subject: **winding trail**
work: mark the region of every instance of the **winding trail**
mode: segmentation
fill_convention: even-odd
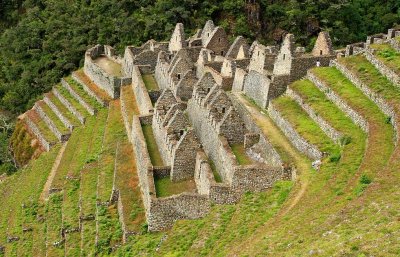
[[[43,201],[47,201],[49,196],[49,190],[57,171],[61,161],[63,155],[65,150],[68,143],[68,141],[66,141],[62,146],[60,150],[52,167],[51,171],[45,184],[42,192],[39,199],[43,202]]]

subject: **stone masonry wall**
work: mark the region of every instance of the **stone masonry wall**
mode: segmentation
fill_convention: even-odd
[[[55,88],[53,88],[52,91],[53,93],[68,110],[79,120],[81,124],[84,124],[85,122],[85,117],[77,110],[76,109],[66,98],[64,98],[60,92]]]
[[[368,133],[368,124],[366,120],[360,115],[355,111],[343,100],[334,92],[326,85],[313,74],[311,70],[309,70],[307,76],[307,78],[315,84],[327,97],[329,99],[338,106],[338,108],[342,110],[347,116],[365,132]]]
[[[56,115],[61,121],[64,125],[65,126],[71,131],[74,129],[74,125],[66,118],[52,101],[45,95],[43,99],[43,100]]]
[[[313,145],[308,142],[296,132],[296,131],[289,122],[285,120],[278,110],[274,106],[272,102],[268,105],[268,112],[270,116],[275,122],[282,131],[291,142],[298,150],[306,155],[313,160],[317,160],[322,158],[322,154],[317,147]]]
[[[251,98],[262,108],[266,108],[268,104],[268,93],[271,81],[265,76],[255,71],[250,71],[246,77],[244,83],[244,90],[245,94]]]
[[[391,117],[391,123],[395,129],[396,137],[394,140],[396,144],[397,142],[396,138],[400,137],[399,136],[399,132],[397,126],[398,117],[397,116],[395,111],[390,104],[388,104],[384,98],[383,98],[378,94],[372,91],[369,87],[359,80],[357,76],[356,76],[348,69],[343,65],[337,62],[338,61],[333,61],[332,60],[331,65],[337,68],[345,76],[371,100],[379,107],[384,114],[390,117]]]
[[[140,187],[142,193],[144,205],[146,210],[146,215],[148,218],[149,209],[150,211],[151,198],[156,196],[153,175],[152,169],[152,165],[150,159],[147,149],[146,143],[143,132],[141,127],[141,123],[138,116],[134,116],[132,122],[132,144],[135,155],[139,179]]]
[[[208,156],[214,163],[224,182],[230,183],[232,179],[233,171],[233,166],[237,165],[236,159],[228,143],[225,138],[225,143],[222,142],[223,137],[219,136],[215,128],[211,124],[208,120],[208,111],[200,106],[192,99],[188,101],[188,110],[189,118],[204,148],[204,149]]]
[[[302,108],[319,126],[325,133],[327,136],[331,138],[334,142],[339,143],[342,136],[342,134],[340,133],[332,127],[329,123],[319,116],[317,114],[308,104],[304,103],[304,102],[300,95],[299,95],[290,88],[288,88],[286,92],[287,95],[298,103]]]
[[[27,126],[29,131],[36,136],[36,137],[42,146],[46,151],[49,151],[50,149],[54,144],[46,140],[46,139],[40,131],[40,130],[30,118],[26,115],[25,114],[24,120]]]
[[[93,62],[90,56],[86,55],[85,58],[84,70],[85,74],[91,78],[95,84],[96,84],[101,88],[106,91],[108,95],[114,99],[118,98],[119,96],[119,88],[121,85],[121,79],[116,77],[111,76],[96,64]]]
[[[205,216],[209,212],[210,208],[210,203],[208,197],[197,194],[191,193],[184,193],[172,196],[164,198],[158,198],[153,200],[151,204],[151,208],[149,212],[148,222],[150,231],[161,231],[170,228],[176,220],[183,219],[197,219]]]
[[[80,84],[85,91],[86,92],[92,97],[99,103],[104,107],[108,105],[108,103],[107,103],[102,99],[94,92],[88,87],[86,85],[76,74],[74,71],[72,74],[72,78],[79,84]]]
[[[83,98],[77,93],[75,91],[63,78],[61,81],[62,86],[67,89],[70,94],[86,109],[89,113],[89,114],[94,115],[97,113],[97,110],[84,101]]]
[[[136,97],[136,101],[141,114],[146,114],[153,113],[154,109],[150,98],[147,90],[143,81],[142,76],[138,67],[134,65],[132,73],[132,86]]]
[[[367,48],[364,54],[369,61],[380,71],[380,73],[387,77],[393,84],[399,87],[400,87],[400,76],[391,69],[384,64],[384,63],[374,56],[373,52],[373,49]]]
[[[258,126],[251,117],[251,115],[245,107],[240,103],[235,95],[229,95],[233,105],[246,125],[247,130],[259,135],[260,139],[259,142],[261,144],[263,151],[263,156],[266,161],[270,164],[274,166],[281,166],[282,162],[281,158],[267,138],[263,134]]]
[[[33,108],[39,115],[44,122],[46,123],[49,128],[59,141],[63,142],[67,141],[70,136],[70,134],[63,134],[59,131],[57,127],[54,123],[43,110],[41,106],[37,103],[36,103]]]

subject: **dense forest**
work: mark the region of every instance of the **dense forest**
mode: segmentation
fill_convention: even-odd
[[[113,45],[121,54],[126,45],[138,45],[151,38],[158,40],[167,40],[177,22],[183,22],[188,33],[200,27],[209,19],[213,19],[215,23],[225,28],[232,37],[240,35],[266,43],[274,44],[279,43],[284,33],[288,32],[295,33],[298,43],[311,47],[318,32],[322,29],[330,32],[336,47],[340,47],[352,42],[365,40],[366,35],[381,32],[400,22],[400,1],[396,0],[225,0],[159,0],[155,1],[145,0],[79,0],[75,1],[39,0],[0,0],[0,100],[1,118],[7,121],[30,108],[43,92],[47,91],[64,76],[82,65],[84,51],[90,46],[98,43]],[[9,167],[10,159],[7,153],[7,139],[13,129],[3,129],[0,133],[0,164],[0,175],[4,166]]]

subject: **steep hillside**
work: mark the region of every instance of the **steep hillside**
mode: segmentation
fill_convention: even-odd
[[[400,69],[399,30],[389,30],[387,34],[369,36],[366,43],[347,46],[346,51],[333,51],[329,35],[321,32],[312,52],[308,54],[293,44],[293,35],[287,35],[279,50],[256,43],[251,49],[240,36],[232,45],[227,43],[225,32],[208,21],[200,33],[186,39],[182,23],[177,25],[170,42],[149,41],[141,47],[127,47],[124,58],[116,56],[113,48],[101,45],[88,49],[85,55],[85,66],[57,84],[25,114],[21,116],[13,137],[14,147],[23,161],[31,155],[39,156],[17,173],[0,181],[0,256],[317,256],[399,256],[400,164],[399,132],[400,116]],[[194,170],[179,173],[182,163],[187,166],[192,152],[196,152]],[[212,148],[217,140],[223,142],[215,156]],[[235,185],[235,178],[244,174],[253,175],[240,177],[242,182]],[[274,175],[264,185],[265,173]],[[232,168],[236,173],[225,171],[223,166]],[[176,154],[169,161],[168,154]]]

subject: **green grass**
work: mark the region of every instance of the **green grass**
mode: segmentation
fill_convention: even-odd
[[[382,112],[376,105],[346,78],[335,68],[329,67],[327,68],[322,68],[314,69],[313,71],[315,75],[326,83],[334,91],[356,110],[361,115],[369,122],[370,128],[368,143],[369,143],[369,151],[367,156],[371,163],[369,166],[368,176],[374,177],[380,168],[386,164],[390,155],[394,148],[393,142],[394,134],[394,130],[391,124],[387,122],[386,116]]]
[[[121,140],[118,149],[116,164],[116,185],[119,190],[122,204],[124,206],[123,210],[126,227],[130,231],[140,233],[143,225],[146,221],[142,197],[140,189],[139,180],[137,172],[137,168],[134,154],[132,146],[128,140],[127,135]]]
[[[142,75],[143,80],[146,87],[148,91],[152,91],[159,90],[158,84],[157,83],[154,77],[154,75],[150,74],[146,74]]]
[[[394,71],[395,73],[400,74],[400,53],[387,44],[372,44],[369,46],[377,51],[374,54],[376,57]]]
[[[164,164],[160,153],[154,136],[152,126],[149,124],[145,124],[147,125],[142,125],[142,129],[146,142],[146,143],[151,161],[154,167],[155,166],[164,166]]]
[[[101,106],[94,97],[90,96],[83,88],[82,86],[73,79],[70,77],[65,78],[65,79],[74,91],[88,104],[92,107],[97,109],[101,108]]]
[[[67,109],[55,95],[51,93],[48,96],[51,101],[57,108],[61,113],[71,124],[75,126],[79,126],[80,124],[79,120]]]
[[[299,134],[303,137],[309,142],[317,147],[320,151],[329,153],[331,155],[336,155],[340,153],[340,147],[331,140],[321,129],[308,115],[295,101],[286,96],[276,98],[278,99],[274,100],[274,104],[277,109],[282,115],[285,119],[289,121]]]
[[[84,116],[88,116],[89,114],[87,110],[69,93],[69,91],[60,85],[57,85],[56,87],[62,96],[64,96],[64,97],[80,114]]]
[[[70,133],[69,129],[66,127],[65,126],[58,117],[45,102],[41,102],[40,106],[41,106],[44,112],[50,119],[55,125],[62,135]]]
[[[360,55],[351,56],[344,58],[339,58],[338,62],[346,67],[374,92],[384,97],[389,100],[400,100],[400,90],[376,69],[364,56]]]
[[[195,185],[193,180],[187,180],[176,182],[172,182],[170,178],[170,177],[159,178],[155,177],[154,180],[156,191],[156,196],[159,197],[165,197],[182,193],[183,192],[193,191],[195,189]]]
[[[54,133],[50,130],[49,126],[40,118],[39,114],[35,111],[32,112],[34,112],[31,117],[33,117],[33,119],[31,119],[35,124],[38,128],[44,137],[48,142],[58,142],[58,140]]]
[[[238,161],[239,165],[249,165],[253,163],[253,161],[246,153],[246,151],[243,145],[244,144],[234,144],[230,145],[233,152],[236,157],[237,161]]]
[[[216,168],[215,163],[211,160],[209,160],[209,163],[214,176],[214,178],[216,182],[217,183],[221,183],[223,182],[222,179],[221,175],[219,173]]]
[[[7,180],[0,184],[0,193],[1,197],[0,206],[0,244],[9,248],[6,252],[13,252],[20,256],[30,255],[32,248],[32,232],[23,233],[22,228],[27,227],[36,228],[37,224],[36,213],[41,206],[38,200],[40,194],[46,181],[52,165],[59,151],[59,146],[56,146],[49,152],[42,153],[39,158],[30,162],[28,166],[11,175]],[[7,234],[20,237],[21,241],[12,245],[6,243]]]

